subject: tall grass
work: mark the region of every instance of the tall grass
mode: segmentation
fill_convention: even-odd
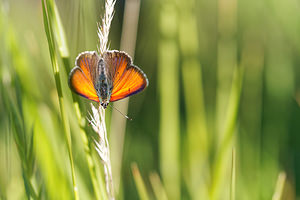
[[[208,199],[208,192],[209,176],[210,170],[208,164],[208,151],[210,147],[207,126],[207,119],[204,98],[202,71],[203,70],[197,55],[199,48],[198,40],[199,36],[197,28],[197,23],[196,12],[192,8],[196,6],[195,1],[189,0],[189,1],[180,3],[181,8],[180,17],[179,36],[180,48],[182,55],[182,76],[187,123],[186,124],[186,143],[185,143],[187,158],[183,158],[185,165],[184,169],[188,170],[188,176],[185,177],[185,181],[187,182],[190,194],[193,199],[199,198],[204,199]]]
[[[85,154],[87,161],[91,178],[95,195],[97,199],[104,198],[106,198],[104,187],[104,183],[103,183],[100,178],[100,182],[99,184],[96,175],[95,166],[94,161],[91,154],[90,146],[85,128],[85,120],[82,116],[79,105],[78,98],[73,92],[72,95],[73,104],[75,111],[80,130],[81,137],[84,145]],[[65,34],[60,18],[55,2],[53,2],[52,6],[51,4],[54,16],[53,18],[53,22],[55,29],[55,38],[57,42],[59,49],[59,53],[64,65],[64,69],[65,69],[67,73],[69,73],[71,69],[69,59],[69,52],[66,40]]]
[[[179,58],[178,46],[176,39],[178,35],[178,28],[177,21],[179,16],[176,10],[176,6],[175,2],[168,3],[164,1],[160,4],[159,19],[159,26],[161,35],[160,37],[158,49],[158,85],[160,100],[160,122],[159,137],[160,159],[160,166],[163,180],[168,197],[175,200],[180,198],[181,192],[180,187],[180,163],[179,159],[180,151],[179,153],[180,145],[180,134],[179,111],[179,85],[178,81],[179,75],[179,63],[178,56]]]
[[[110,35],[107,41],[111,49],[121,49],[127,51],[148,76],[150,85],[143,93],[131,97],[129,103],[120,102],[116,107],[124,110],[134,120],[129,123],[120,115],[106,110],[109,141],[112,148],[112,172],[117,199],[246,199],[284,199],[291,200],[299,198],[299,138],[299,125],[300,113],[298,101],[299,93],[299,10],[298,2],[290,0],[284,1],[219,1],[189,0],[185,1],[165,0],[160,2],[127,0],[125,6],[122,1],[116,1],[114,18],[111,22]],[[98,139],[93,129],[93,124],[87,122],[86,117],[90,111],[90,102],[70,93],[67,83],[67,76],[79,52],[97,49],[97,23],[105,13],[104,1],[72,1],[67,4],[61,1],[46,0],[39,3],[32,1],[2,1],[0,7],[0,114],[0,199],[107,199],[104,168],[94,147],[94,138]]]
[[[121,115],[115,108],[112,112],[111,120],[110,137],[111,144],[112,148],[112,164],[114,175],[115,190],[119,198],[121,198],[120,191],[121,174],[123,157],[125,135],[126,131],[126,127],[127,119]],[[124,15],[123,20],[123,24],[120,45],[120,50],[127,52],[131,57],[134,63],[135,48],[137,32],[139,16],[140,2],[139,0],[134,1],[130,0],[125,2]],[[118,102],[114,102],[114,106],[124,114],[127,114],[129,101],[129,97]]]
[[[69,124],[68,119],[65,108],[64,100],[62,90],[62,86],[60,75],[60,70],[58,64],[56,53],[56,45],[54,40],[53,23],[52,21],[54,17],[54,10],[53,1],[48,1],[44,2],[44,0],[41,0],[42,4],[44,21],[44,26],[48,42],[51,61],[53,72],[53,73],[55,80],[57,92],[59,100],[60,111],[62,120],[63,129],[65,134],[67,147],[70,161],[73,186],[74,197],[76,200],[79,199],[78,193],[78,189],[76,183],[76,179],[73,159],[71,141],[71,137]],[[52,3],[52,6],[49,5]]]
[[[149,200],[149,196],[143,180],[139,170],[136,163],[133,163],[132,166],[132,171],[135,182],[139,195],[140,199],[145,200]]]
[[[27,198],[39,199],[39,192],[40,188],[35,188],[31,180],[34,175],[35,156],[34,151],[34,130],[32,126],[29,130],[26,126],[25,121],[22,104],[22,98],[21,96],[22,92],[20,86],[20,82],[18,76],[16,76],[13,81],[11,85],[6,85],[6,89],[2,86],[1,90],[2,92],[1,96],[3,96],[4,104],[7,110],[5,111],[8,113],[10,122],[9,133],[12,135],[17,148],[17,150],[19,157],[22,171],[22,175],[25,189]],[[10,73],[15,73],[13,69]],[[16,87],[15,88],[11,87],[12,85]]]

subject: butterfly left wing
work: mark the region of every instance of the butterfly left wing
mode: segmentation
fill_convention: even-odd
[[[82,71],[89,81],[91,81],[94,85],[98,75],[97,69],[98,69],[97,65],[100,59],[98,55],[95,51],[87,51],[80,53],[77,57],[75,62],[75,66],[81,67]]]
[[[125,52],[113,51],[107,51],[104,55],[104,60],[108,67],[108,78],[111,82],[112,88],[110,102],[116,101],[127,97],[137,93],[141,91],[148,86],[148,80],[146,76],[141,69],[133,65],[131,59]]]
[[[69,84],[70,88],[76,93],[86,98],[94,101],[99,102],[99,99],[95,90],[92,84],[92,83],[86,76],[83,72],[81,68],[77,67],[74,67],[70,73]]]
[[[82,52],[76,59],[75,66],[70,73],[69,78],[69,87],[76,93],[86,98],[94,101],[99,102],[99,98],[98,97],[94,86],[95,74],[95,69],[99,59],[97,54],[94,52]]]

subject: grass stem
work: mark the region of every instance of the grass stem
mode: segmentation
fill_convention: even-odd
[[[286,173],[284,172],[280,172],[278,176],[277,182],[276,184],[275,191],[272,197],[272,200],[278,200],[282,199],[282,196],[283,192],[286,179]]]
[[[143,180],[137,165],[136,163],[133,163],[131,166],[134,179],[138,192],[139,196],[141,200],[149,200],[149,197]]]
[[[56,85],[56,89],[58,94],[59,104],[61,115],[63,128],[64,130],[66,141],[68,153],[70,161],[73,186],[74,199],[79,200],[78,189],[76,184],[76,180],[75,171],[72,153],[71,138],[70,129],[67,116],[66,114],[63,95],[59,68],[56,55],[55,52],[56,52],[54,39],[54,35],[52,27],[53,22],[52,22],[54,14],[53,5],[53,1],[51,0],[41,0],[42,4],[43,12],[44,24],[44,28],[46,33],[49,49],[52,67]]]
[[[236,155],[235,148],[233,148],[232,153],[232,159],[231,174],[230,192],[230,200],[235,200],[235,189],[236,173]]]

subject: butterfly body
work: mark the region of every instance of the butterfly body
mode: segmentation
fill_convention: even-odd
[[[141,91],[148,86],[148,80],[145,74],[138,67],[133,65],[130,57],[124,52],[114,50],[105,52],[101,57],[94,51],[81,53],[76,59],[75,66],[70,73],[69,78],[69,85],[72,90],[78,94],[86,98],[100,103],[105,109],[110,102],[119,100],[137,93]]]
[[[98,63],[98,65],[99,77],[97,77],[94,83],[94,86],[96,90],[97,94],[97,95],[99,98],[100,104],[105,108],[106,108],[109,102],[112,89],[112,85],[113,84],[109,83],[107,76],[108,78],[108,72],[107,67],[104,62],[103,58],[101,58]]]

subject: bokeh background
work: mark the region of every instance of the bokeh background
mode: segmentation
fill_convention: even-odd
[[[108,107],[106,111],[106,118],[111,147],[112,166],[117,199],[249,199],[300,199],[300,4],[298,0],[140,0],[117,0],[109,38],[110,48],[126,50],[134,59],[134,63],[148,75],[149,87],[141,93],[130,97],[129,104],[126,100],[113,105],[134,119],[129,121]],[[37,0],[0,0],[0,7],[0,199],[54,199],[73,199],[71,170],[62,120],[44,25],[42,3]],[[64,35],[55,37],[57,47],[65,46],[67,54],[63,55],[58,47],[55,53],[58,58],[66,112],[71,134],[72,152],[79,195],[81,199],[106,199],[105,195],[97,196],[92,181],[85,148],[91,151],[89,155],[95,165],[97,181],[103,183],[103,167],[94,147],[95,134],[86,120],[90,111],[90,102],[80,97],[79,102],[82,120],[79,124],[76,116],[71,93],[68,87],[68,66],[72,68],[76,57],[81,51],[98,50],[97,22],[101,21],[104,8],[104,0],[67,0],[55,2],[61,25],[54,32],[64,31]],[[87,137],[87,143],[82,136],[82,129]],[[139,171],[143,181],[137,179]]]

